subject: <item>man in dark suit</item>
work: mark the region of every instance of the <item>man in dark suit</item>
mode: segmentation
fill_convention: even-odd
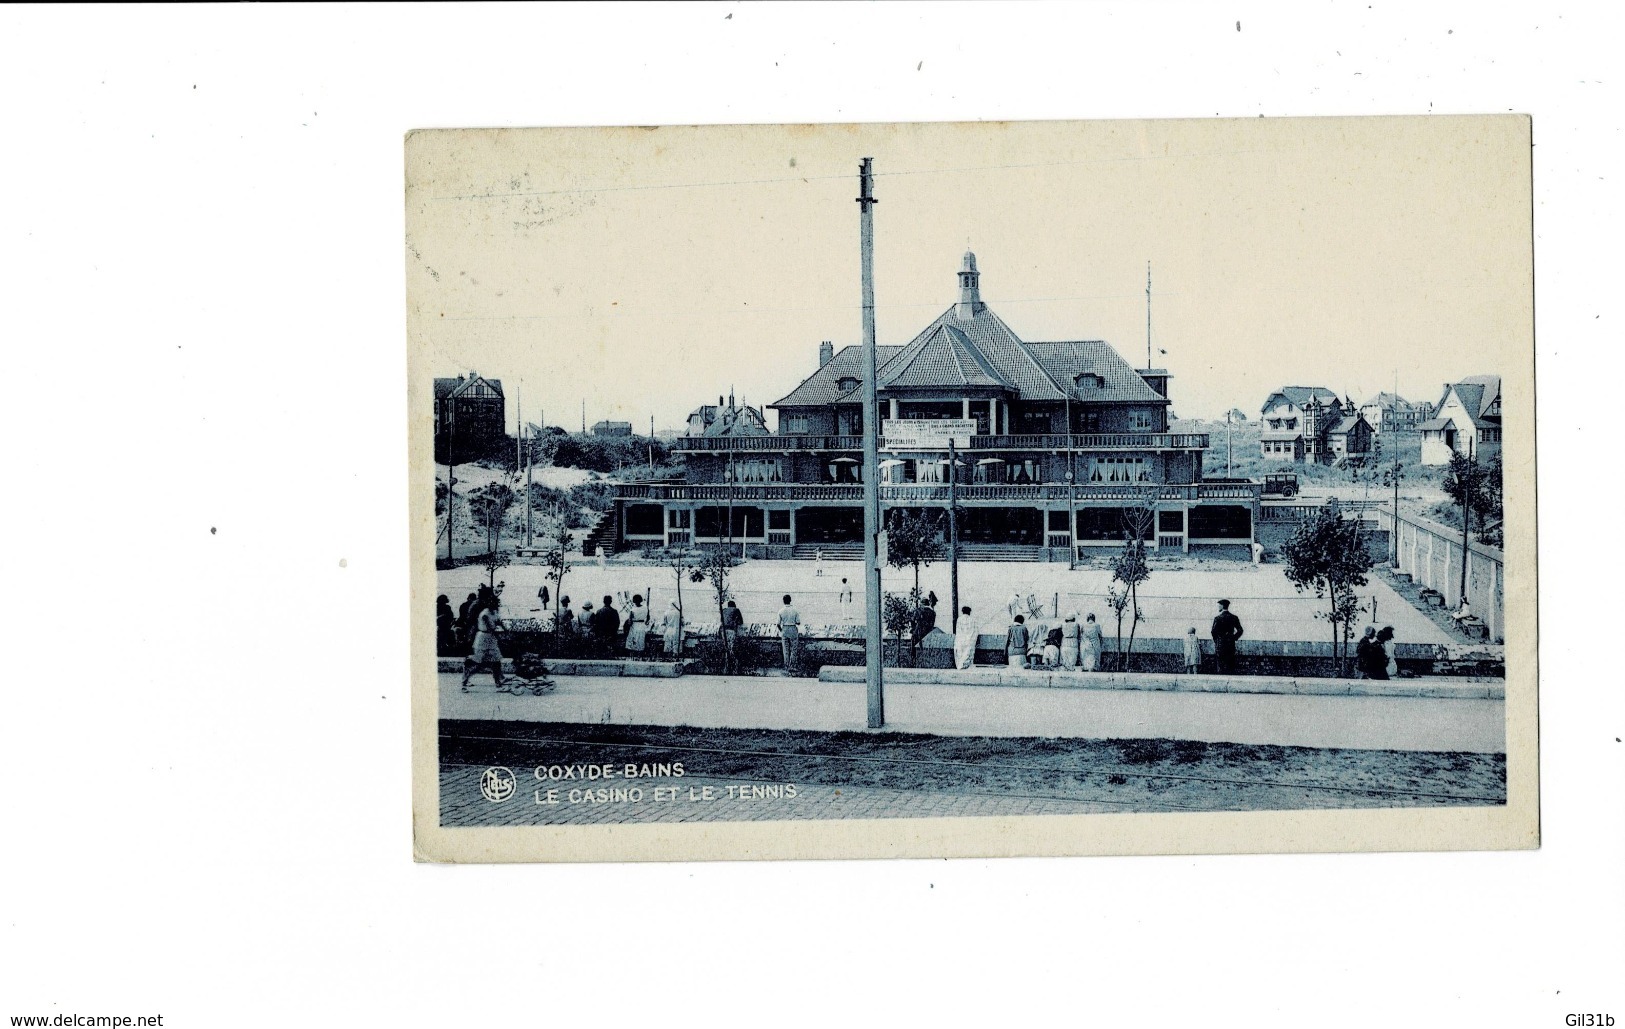
[[[1236,642],[1242,637],[1244,630],[1239,618],[1229,610],[1230,602],[1226,599],[1222,599],[1217,602],[1221,610],[1212,622],[1211,635],[1214,642],[1217,667],[1219,674],[1234,673],[1236,666]]]
[[[606,595],[603,599],[603,606],[591,616],[592,632],[595,650],[604,655],[611,655],[619,636],[620,622],[620,615],[613,605],[613,597]]]

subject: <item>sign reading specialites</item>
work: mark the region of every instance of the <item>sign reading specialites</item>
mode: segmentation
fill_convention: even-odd
[[[950,438],[958,448],[969,448],[969,438],[976,433],[977,425],[976,419],[885,419],[882,424],[882,434],[887,450],[910,449],[946,449]]]

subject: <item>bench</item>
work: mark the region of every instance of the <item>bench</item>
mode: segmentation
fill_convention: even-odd
[[[1420,593],[1420,599],[1424,604],[1441,608],[1445,606],[1445,599],[1443,594],[1439,591],[1429,588],[1424,588]]]
[[[1456,621],[1458,626],[1469,637],[1482,640],[1487,640],[1489,635],[1486,623],[1476,616],[1469,615]]]

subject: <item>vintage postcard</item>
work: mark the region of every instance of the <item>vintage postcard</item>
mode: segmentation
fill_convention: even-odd
[[[1538,846],[1535,452],[1530,119],[1511,116],[1044,123],[420,130],[405,139],[415,848],[424,861],[584,861],[1526,848]]]

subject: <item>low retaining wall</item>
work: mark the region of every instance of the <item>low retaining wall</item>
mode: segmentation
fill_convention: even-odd
[[[1395,651],[1401,675],[1505,678],[1504,647],[1491,645],[1398,643]],[[1237,676],[1334,677],[1335,671],[1330,642],[1244,640],[1237,643]],[[1183,639],[1136,638],[1131,659],[1131,671],[1146,673],[1184,673]],[[939,631],[924,639],[914,655],[905,642],[900,655],[889,639],[886,646],[887,665],[929,669],[953,668],[953,638]],[[863,641],[817,640],[803,643],[809,663],[827,666],[864,665]],[[1007,667],[1003,634],[982,634],[977,641],[976,666]],[[1203,639],[1200,673],[1218,673],[1212,641]],[[1103,662],[1112,666],[1118,659],[1113,638],[1107,639]]]
[[[1481,680],[1374,680],[1256,676],[1241,677],[1150,673],[1084,673],[985,668],[965,670],[897,669],[886,672],[887,684],[1150,691],[1368,697],[1414,697],[1448,699],[1504,699],[1504,682]],[[819,674],[819,681],[833,683],[864,682],[862,669],[825,667]]]
[[[1434,644],[1401,642],[1396,645],[1396,659],[1401,675],[1423,677],[1468,677],[1505,678],[1505,647],[1492,644]],[[1335,677],[1331,642],[1256,640],[1245,638],[1238,642],[1236,676]],[[863,626],[810,626],[800,642],[805,673],[823,666],[849,666],[865,664]],[[579,637],[571,638],[569,651],[560,654],[556,638],[533,619],[513,619],[498,637],[503,654],[539,653],[553,668],[568,660],[617,665],[622,662],[581,653]],[[947,669],[953,666],[953,638],[939,628],[912,649],[905,640],[900,647],[888,636],[883,652],[886,666]],[[1136,638],[1129,670],[1144,673],[1183,673],[1183,639]],[[736,646],[752,651],[746,668],[783,668],[780,638],[766,625],[750,625]],[[1004,633],[985,633],[978,637],[976,665],[1005,667]],[[682,657],[694,659],[699,643],[715,640],[715,626],[702,623],[687,628]],[[1202,639],[1201,673],[1218,673],[1211,640]],[[1116,664],[1115,637],[1107,637],[1103,661],[1108,667]],[[660,639],[651,633],[645,657],[660,658]],[[637,666],[662,663],[657,661],[637,661]],[[1350,667],[1355,646],[1349,643]],[[610,671],[578,674],[620,674]]]
[[[548,674],[558,676],[599,676],[641,678],[670,678],[684,675],[684,667],[681,663],[610,660],[581,660],[559,659],[547,662]],[[455,673],[463,671],[462,658],[439,657],[437,670],[442,673]],[[514,675],[513,659],[505,657],[502,664],[504,675]]]

